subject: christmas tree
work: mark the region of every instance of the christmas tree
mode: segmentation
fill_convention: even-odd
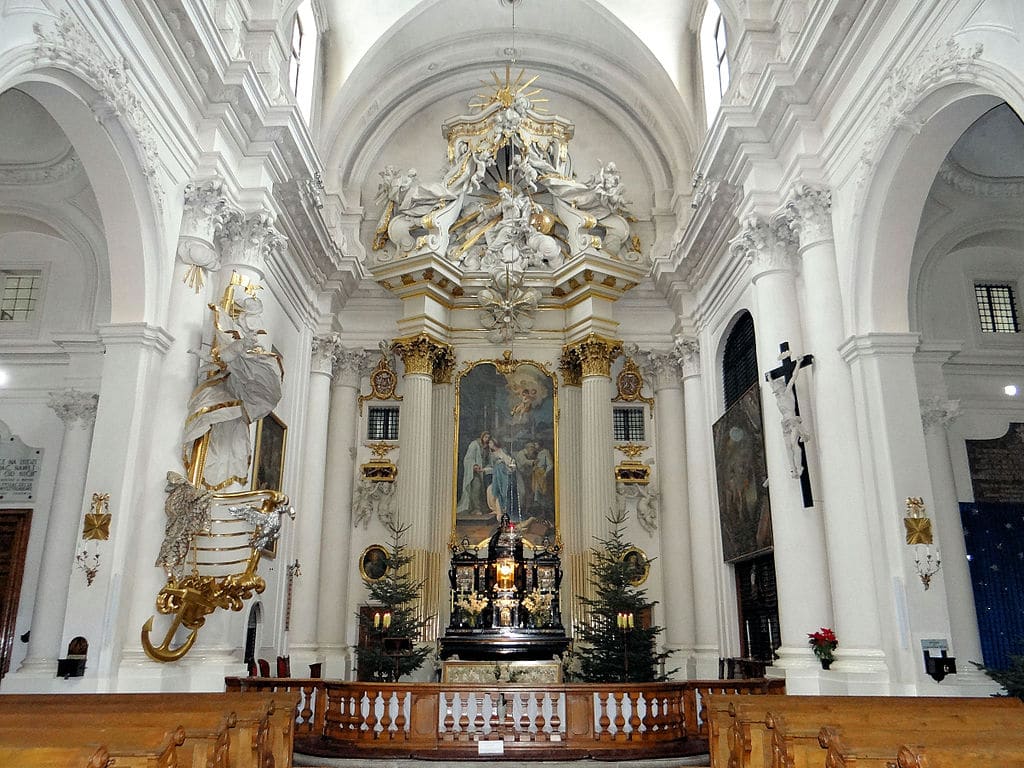
[[[646,591],[635,585],[651,560],[638,562],[639,551],[624,539],[623,526],[629,513],[615,512],[608,519],[612,526],[606,538],[598,539],[599,546],[592,549],[591,582],[595,598],[579,597],[588,615],[577,632],[575,656],[579,666],[579,677],[586,682],[647,682],[667,679],[667,674],[659,674],[659,665],[672,652],[658,652],[656,645],[662,627],[652,625],[644,628],[642,618],[652,616],[653,602],[647,600]]]
[[[391,525],[392,542],[384,575],[376,580],[364,579],[370,601],[375,607],[371,615],[360,615],[361,634],[367,641],[355,648],[360,667],[369,671],[370,679],[394,682],[418,669],[430,652],[430,646],[416,645],[428,620],[417,615],[417,605],[424,585],[424,581],[414,582],[409,572],[409,566],[414,558],[405,551],[402,539],[409,526]]]

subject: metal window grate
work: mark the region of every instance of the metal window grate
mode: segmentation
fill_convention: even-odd
[[[641,441],[645,440],[644,417],[644,409],[640,407],[615,407],[613,411],[613,439],[617,441]]]
[[[1013,290],[1011,286],[1006,284],[975,284],[975,291],[976,299],[982,331],[988,333],[1019,333],[1019,326]]]
[[[399,425],[399,407],[370,407],[368,411],[368,425],[367,440],[397,440]]]
[[[739,399],[758,379],[755,336],[753,319],[749,313],[744,313],[731,332],[725,346],[722,363],[725,403],[726,409]]]
[[[40,271],[23,271],[19,272],[5,271],[0,271],[0,275],[3,279],[3,292],[0,298],[0,321],[27,321],[35,309],[42,283],[42,276]]]

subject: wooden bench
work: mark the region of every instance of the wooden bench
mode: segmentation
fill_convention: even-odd
[[[1024,715],[1021,702],[1007,699],[895,697],[840,697],[779,696],[775,697],[741,697],[729,704],[729,768],[748,768],[822,766],[825,756],[818,738],[822,727],[828,725],[862,729],[859,734],[891,730],[912,733],[918,729],[928,729],[931,722],[938,728],[954,728],[979,729],[984,722],[1004,722],[993,718],[1005,717],[1007,722],[1021,723]],[[894,760],[895,748],[904,742],[896,741],[890,760]],[[876,742],[857,746],[873,746]]]
[[[21,768],[109,768],[112,764],[112,759],[105,747],[76,747],[0,746],[0,765]]]
[[[105,747],[117,768],[179,768],[183,765],[189,765],[178,751],[186,738],[182,728],[146,727],[134,728],[126,722],[115,727],[98,727],[91,723],[76,727],[49,728],[40,723],[31,728],[19,727],[4,728],[0,725],[0,748],[37,746],[66,748]]]
[[[967,740],[955,745],[928,744],[921,746],[904,745],[898,750],[896,762],[897,768],[965,768],[969,766],[991,766],[995,768],[1024,768],[1024,745],[1020,738],[1007,739],[1010,734],[1003,733],[995,740]]]
[[[729,704],[734,701],[742,701],[752,695],[757,696],[768,695],[774,698],[785,694],[784,679],[762,679],[759,685],[744,686],[744,693],[726,692],[731,688],[730,681],[700,681],[700,690],[703,695],[700,709],[704,727],[709,749],[711,768],[727,768],[729,755],[729,727],[731,720],[729,713]],[[698,708],[695,701],[689,708],[695,712]],[[746,681],[752,683],[756,681]]]

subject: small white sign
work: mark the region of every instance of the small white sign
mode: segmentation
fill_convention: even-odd
[[[504,741],[500,740],[482,740],[477,742],[478,744],[478,755],[504,755]]]

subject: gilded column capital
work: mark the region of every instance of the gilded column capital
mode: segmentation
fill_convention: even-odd
[[[405,370],[405,375],[418,374],[434,377],[435,363],[437,357],[451,351],[451,346],[438,341],[426,334],[399,339],[394,339],[392,347],[393,351],[402,359]]]
[[[341,345],[340,338],[336,332],[314,336],[311,343],[311,372],[331,375],[333,371],[334,357]]]
[[[801,184],[796,188],[792,196],[778,216],[790,229],[798,235],[801,248],[815,243],[833,239],[831,194],[830,190]]]
[[[698,339],[692,337],[678,336],[675,340],[673,351],[682,372],[683,379],[701,375],[700,343]]]
[[[591,334],[571,347],[577,354],[580,362],[582,378],[593,376],[598,376],[610,378],[611,366],[612,362],[622,354],[623,347],[621,342],[603,337],[596,334]]]
[[[580,387],[582,380],[582,371],[579,356],[575,350],[565,347],[559,361],[559,369],[562,375],[562,382],[564,386]]]
[[[67,430],[79,424],[84,427],[90,427],[95,421],[98,399],[98,394],[84,392],[72,388],[63,390],[51,392],[48,405],[62,421]]]
[[[938,395],[934,395],[920,400],[922,423],[925,433],[938,429],[948,429],[962,414],[960,400],[950,400]]]
[[[434,384],[452,384],[456,360],[452,346],[447,344],[442,344],[434,358],[432,376]]]
[[[752,215],[745,220],[741,232],[730,243],[730,252],[743,257],[752,268],[755,281],[764,274],[783,271],[793,271],[796,248],[796,235],[790,228],[787,222],[780,219],[769,221],[760,216]]]

